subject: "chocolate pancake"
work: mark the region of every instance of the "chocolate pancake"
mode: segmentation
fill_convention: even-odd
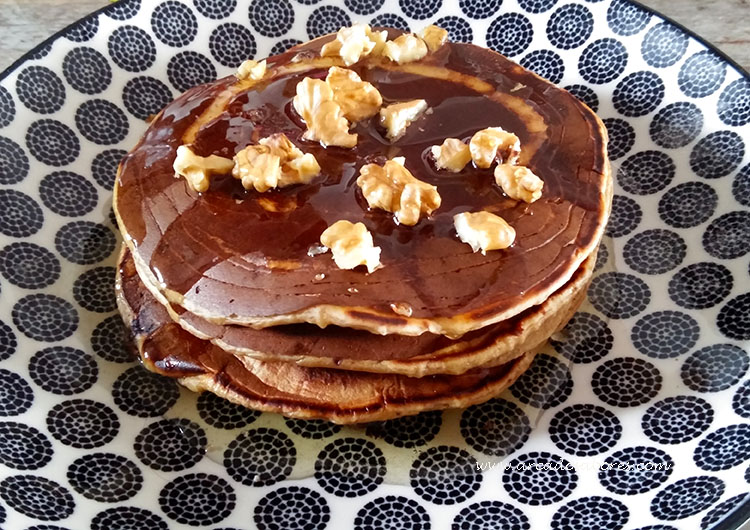
[[[120,310],[131,331],[145,368],[175,379],[193,391],[209,391],[231,401],[253,409],[280,413],[290,417],[309,419],[323,419],[342,424],[384,420],[429,410],[461,407],[491,399],[512,384],[531,363],[534,353],[526,353],[507,363],[493,367],[476,369],[458,376],[436,375],[419,378],[297,366],[291,363],[259,361],[246,357],[241,360],[209,342],[197,338],[172,321],[163,305],[158,302],[143,285],[130,261],[124,260],[118,269],[117,298]]]
[[[371,56],[349,67],[380,90],[385,103],[424,98],[431,110],[407,129],[405,136],[390,144],[372,118],[355,124],[358,142],[355,148],[324,147],[300,138],[306,127],[290,105],[297,83],[307,76],[324,77],[330,65],[344,66],[339,58],[317,56],[321,46],[330,35],[269,59],[267,78],[255,85],[229,77],[187,91],[157,116],[136,148],[122,162],[115,187],[115,211],[144,281],[160,290],[168,300],[211,322],[257,327],[306,322],[323,327],[333,324],[385,334],[417,335],[427,331],[454,337],[509,318],[543,301],[567,282],[600,241],[611,203],[611,177],[606,152],[606,132],[599,118],[576,98],[494,52],[469,44],[449,43],[417,62],[401,65]],[[232,176],[215,177],[206,193],[195,193],[171,169],[177,147],[188,143],[198,155],[230,156],[258,139],[282,131],[304,151],[315,154],[323,173],[309,184],[265,192],[246,191]],[[522,144],[521,161],[544,180],[543,197],[531,204],[509,199],[494,182],[491,171],[468,167],[456,175],[436,171],[425,153],[448,137],[466,138],[482,128],[499,126],[518,135]],[[419,179],[437,187],[443,200],[440,208],[414,226],[395,225],[391,213],[369,209],[355,182],[362,164],[382,161],[404,155],[407,168]],[[308,255],[325,228],[340,219],[364,222],[381,252],[382,267],[369,275],[360,270],[339,270],[329,255]],[[503,217],[516,231],[515,244],[506,250],[475,253],[455,236],[453,214],[486,209]]]
[[[241,358],[247,357],[258,360],[292,362],[301,366],[334,368],[370,372],[391,373],[419,377],[432,374],[460,374],[479,366],[502,364],[539,347],[552,334],[565,326],[585,297],[595,261],[595,253],[586,259],[568,282],[542,303],[500,323],[467,333],[458,340],[427,332],[418,336],[396,335],[377,335],[361,330],[332,326],[322,329],[311,324],[295,324],[256,329],[239,326],[213,324],[177,306],[166,304],[172,318],[189,332]],[[122,262],[123,266],[133,270],[132,256],[127,250]]]

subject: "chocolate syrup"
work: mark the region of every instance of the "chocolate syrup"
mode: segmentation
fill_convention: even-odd
[[[231,176],[215,177],[208,192],[200,194],[190,190],[183,179],[175,179],[172,163],[184,133],[220,93],[237,82],[232,76],[188,91],[165,109],[138,145],[123,161],[117,184],[117,209],[134,247],[165,288],[184,295],[184,299],[214,315],[267,316],[297,311],[320,304],[373,308],[388,314],[394,301],[411,306],[414,317],[431,318],[466,313],[479,317],[509,308],[571,273],[571,262],[580,261],[581,250],[594,248],[607,210],[605,142],[595,116],[576,99],[493,52],[469,44],[448,44],[422,63],[456,72],[455,79],[437,79],[384,67],[353,66],[363,79],[375,84],[387,103],[425,98],[431,110],[411,124],[402,138],[390,144],[374,117],[355,125],[358,141],[356,148],[322,147],[301,138],[305,127],[290,105],[298,82],[306,76],[326,76],[320,67],[284,76],[232,97],[221,114],[201,127],[191,145],[198,154],[228,156],[263,137],[282,131],[305,152],[314,153],[323,171],[312,183],[261,193],[246,190]],[[531,204],[510,200],[495,183],[492,170],[468,167],[458,174],[436,171],[428,149],[448,137],[467,139],[477,130],[498,125],[520,137],[524,162],[545,181],[542,198]],[[355,182],[362,164],[381,163],[395,156],[405,156],[406,166],[416,178],[437,186],[443,206],[413,227],[396,225],[390,212],[369,210]],[[308,248],[319,243],[320,232],[339,219],[364,222],[381,250],[382,268],[371,274],[336,269],[329,254],[308,256]],[[505,218],[517,231],[516,243],[507,250],[476,254],[456,237],[452,217],[458,212],[488,210]],[[497,90],[480,92],[461,82],[459,74],[482,79]],[[270,60],[270,65],[289,63],[295,51]]]

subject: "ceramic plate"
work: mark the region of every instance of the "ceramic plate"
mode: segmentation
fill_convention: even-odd
[[[157,1],[122,0],[70,26],[19,61],[0,77],[0,524],[7,529],[158,529],[199,527],[243,529],[517,529],[729,528],[747,518],[750,484],[750,291],[750,79],[733,64],[693,35],[628,1],[502,0],[343,0],[231,0]],[[145,119],[185,89],[231,72],[244,59],[277,53],[298,42],[330,32],[355,20],[416,30],[432,22],[447,28],[454,41],[469,41],[495,49],[572,92],[599,113],[608,127],[616,184],[613,212],[587,301],[564,332],[538,355],[531,369],[498,399],[460,411],[436,412],[364,427],[343,428],[322,422],[294,421],[241,409],[208,395],[196,396],[140,368],[127,349],[112,290],[118,236],[111,215],[111,189],[117,162],[146,129]]]

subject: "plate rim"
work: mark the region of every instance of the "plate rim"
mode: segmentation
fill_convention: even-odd
[[[33,59],[35,54],[64,36],[67,32],[85,22],[113,10],[121,3],[126,3],[133,0],[111,0],[108,4],[85,15],[68,24],[40,42],[16,59],[0,73],[0,82],[2,82],[25,63]],[[637,0],[623,0],[652,15],[656,15],[672,26],[677,28],[712,52],[729,66],[739,73],[742,78],[750,81],[750,70],[747,70],[725,52],[691,29],[670,17],[665,15],[653,7],[647,6]],[[746,499],[714,526],[710,530],[737,530],[744,524],[750,521],[750,493],[746,493]]]
[[[0,82],[6,79],[15,70],[28,60],[33,60],[33,55],[46,46],[56,41],[71,29],[78,25],[102,14],[106,14],[109,10],[113,10],[120,3],[130,2],[131,0],[112,0],[110,3],[70,23],[36,45],[13,62],[0,73]],[[725,52],[694,31],[670,17],[665,15],[654,8],[647,6],[636,0],[624,0],[624,1],[661,18],[666,22],[679,29],[714,53],[740,74],[744,78],[750,80],[750,71],[747,70]]]

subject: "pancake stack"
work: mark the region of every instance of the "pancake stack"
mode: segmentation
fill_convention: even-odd
[[[470,44],[445,42],[445,32],[431,26],[418,36],[354,25],[260,62],[248,61],[234,75],[188,90],[156,116],[141,141],[122,161],[115,186],[114,207],[124,241],[116,284],[119,306],[145,366],[198,392],[208,391],[251,408],[301,418],[350,423],[382,420],[429,410],[467,406],[495,397],[521,375],[545,341],[568,322],[584,298],[611,205],[612,186],[603,125],[591,110],[567,93],[496,53]]]

